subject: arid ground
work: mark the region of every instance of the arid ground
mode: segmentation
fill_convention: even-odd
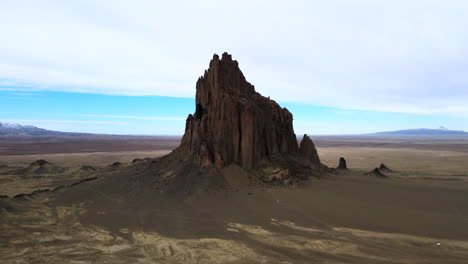
[[[169,138],[81,139],[76,141],[44,139],[21,142],[12,139],[0,141],[0,171],[0,194],[9,196],[0,199],[0,263],[266,263],[468,263],[468,138],[387,138],[386,137],[313,137],[322,162],[330,167],[337,167],[340,156],[346,158],[349,170],[312,178],[301,185],[290,187],[274,187],[256,184],[237,166],[231,165],[223,169],[228,177],[229,189],[208,188],[188,197],[168,197],[156,190],[152,193],[138,192],[140,185],[153,182],[135,182],[133,187],[121,186],[111,193],[92,191],[121,182],[122,178],[114,177],[117,171],[130,179],[144,169],[143,164],[168,153],[179,144],[179,138]],[[383,163],[392,171],[383,171],[385,178],[366,174]],[[37,160],[47,160],[46,167],[28,165]],[[46,192],[32,191],[50,189]]]

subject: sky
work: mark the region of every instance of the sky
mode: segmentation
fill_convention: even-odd
[[[118,1],[102,0],[60,1],[42,0],[38,1],[6,0],[0,2],[0,122],[27,124],[55,130],[114,134],[179,135],[183,133],[187,115],[194,112],[195,81],[202,75],[214,53],[230,52],[238,62],[248,81],[255,85],[258,92],[275,100],[293,113],[296,134],[353,134],[412,128],[437,128],[441,126],[457,130],[468,130],[468,1],[405,0],[249,1]]]

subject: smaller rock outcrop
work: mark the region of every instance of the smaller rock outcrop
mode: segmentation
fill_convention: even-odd
[[[109,168],[117,168],[122,166],[124,165],[120,162],[116,162],[112,163],[112,164],[107,167]]]
[[[387,178],[389,177],[385,175],[378,169],[380,168],[376,168],[370,172],[366,173],[365,175],[375,176],[376,177],[383,178]]]
[[[132,160],[132,164],[144,162],[149,162],[153,159],[150,158],[138,159],[139,158]]]
[[[41,160],[37,160],[30,165],[33,166],[44,166],[50,164],[52,164],[46,161],[47,160],[39,159]]]
[[[80,177],[80,178],[86,175],[92,174],[98,171],[97,169],[91,166],[85,165],[82,166],[71,175],[75,176]]]
[[[61,173],[65,171],[66,169],[57,166],[42,159],[38,160],[34,161],[36,162],[31,163],[29,167],[22,169],[17,170],[14,174],[21,174],[25,175],[32,174],[52,174]]]
[[[381,165],[380,163],[379,169],[380,171],[385,172],[391,172],[393,171],[389,168],[383,163]]]
[[[337,169],[340,170],[348,170],[346,161],[344,157],[340,157],[339,162]]]
[[[311,165],[318,165],[320,164],[320,160],[317,151],[313,142],[307,134],[304,134],[303,138],[300,144],[299,150],[300,154],[305,160],[310,162]]]

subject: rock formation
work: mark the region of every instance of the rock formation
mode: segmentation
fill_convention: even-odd
[[[383,163],[381,165],[380,163],[379,170],[381,171],[386,172],[390,172],[393,171],[389,168]]]
[[[309,161],[311,165],[315,165],[320,164],[320,160],[316,149],[314,144],[310,138],[307,134],[304,134],[303,138],[300,144],[299,150],[300,154],[305,160]]]
[[[378,168],[376,168],[370,172],[369,172],[364,175],[376,176],[374,177],[385,178],[389,178],[381,172]]]
[[[65,171],[65,169],[57,166],[53,164],[41,159],[42,160],[36,160],[35,162],[31,163],[29,167],[22,169],[17,170],[14,174],[25,174],[23,175],[30,174],[50,174],[61,173]]]
[[[77,170],[72,174],[75,176],[83,177],[81,176],[86,175],[97,172],[98,170],[92,166],[84,165]]]
[[[345,158],[341,157],[340,157],[339,161],[339,165],[338,165],[337,169],[342,170],[348,170],[347,165]]]
[[[175,190],[191,190],[193,185],[220,186],[225,185],[223,168],[232,164],[236,165],[247,171],[249,178],[258,179],[266,183],[282,185],[287,184],[294,184],[311,176],[320,177],[321,173],[330,171],[325,165],[321,164],[315,147],[311,139],[306,134],[299,147],[293,128],[293,116],[287,109],[279,106],[276,102],[257,93],[253,85],[248,82],[239,68],[237,61],[233,60],[230,54],[224,53],[221,58],[215,54],[203,76],[198,79],[196,87],[195,113],[189,115],[186,121],[185,132],[180,145],[171,154],[151,163],[156,175],[155,184],[160,186],[169,185]]]
[[[230,55],[224,53],[221,60],[216,54],[210,63],[210,67],[198,81],[196,87],[197,91],[196,98],[196,110],[194,115],[189,115],[186,126],[186,132],[182,141],[182,148],[187,148],[189,152],[195,153],[199,164],[214,163],[218,168],[235,162],[246,168],[254,168],[264,156],[279,154],[288,154],[297,152],[297,145],[292,127],[292,115],[286,109],[282,109],[273,101],[266,98],[255,92],[254,87],[246,81],[238,66],[237,61],[233,61]]]
[[[265,97],[256,92],[254,86],[247,81],[238,66],[238,62],[232,59],[231,55],[224,53],[221,58],[215,54],[203,76],[198,79],[196,86],[196,94],[195,113],[188,116],[184,135],[181,144],[176,151],[191,154],[195,163],[203,167],[213,164],[219,169],[234,162],[247,169],[257,168],[264,158],[284,159],[288,156],[295,156],[300,155],[307,158],[310,163],[318,165],[320,162],[314,146],[309,137],[304,137],[300,151],[298,146],[292,123],[293,119],[292,114],[285,108],[281,108],[276,102]]]
[[[124,165],[120,162],[116,162],[112,163],[113,164],[106,166],[109,168],[115,168],[123,166]]]

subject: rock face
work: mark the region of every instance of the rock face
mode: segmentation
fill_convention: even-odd
[[[349,169],[347,167],[347,164],[345,158],[341,157],[340,157],[339,161],[339,165],[338,165],[337,169],[345,170]]]
[[[224,53],[221,58],[215,54],[203,76],[198,79],[196,86],[196,94],[195,113],[188,116],[184,135],[180,147],[175,151],[192,154],[195,163],[205,167],[212,164],[220,168],[235,162],[245,168],[256,168],[264,158],[273,157],[281,159],[289,155],[300,155],[296,137],[293,128],[293,115],[285,108],[281,108],[276,102],[265,97],[256,92],[254,86],[247,81],[238,66],[238,62],[232,59],[231,55]],[[301,144],[300,154],[309,158],[312,163],[320,163],[315,147],[308,136]]]

